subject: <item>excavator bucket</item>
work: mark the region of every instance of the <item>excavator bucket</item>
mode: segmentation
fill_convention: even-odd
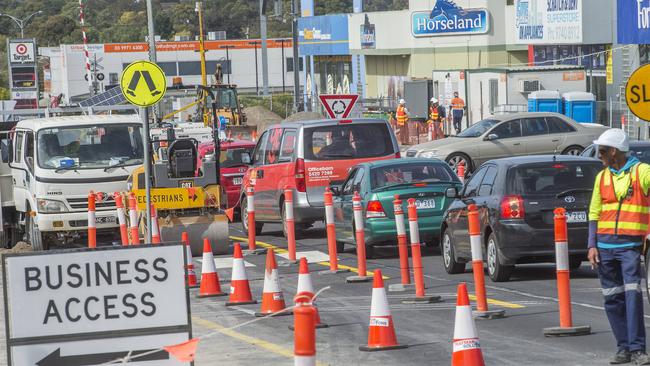
[[[203,238],[209,238],[214,254],[226,254],[229,248],[228,225],[228,220],[226,216],[222,214],[217,215],[211,214],[206,214],[201,216],[173,217],[159,218],[159,227],[162,241],[179,241],[183,231],[188,233],[191,250],[193,256],[201,256],[203,248]]]

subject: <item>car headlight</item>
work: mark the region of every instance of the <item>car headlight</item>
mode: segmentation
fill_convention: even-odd
[[[64,203],[60,201],[44,199],[37,199],[37,211],[41,213],[59,213],[68,211]]]
[[[437,150],[425,150],[419,153],[418,157],[425,158],[433,158],[437,156]]]

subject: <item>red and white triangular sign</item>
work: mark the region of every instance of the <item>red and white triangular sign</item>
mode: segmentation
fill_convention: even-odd
[[[347,118],[350,114],[359,96],[355,94],[349,94],[347,95],[319,95],[320,100],[330,118],[334,119]]]

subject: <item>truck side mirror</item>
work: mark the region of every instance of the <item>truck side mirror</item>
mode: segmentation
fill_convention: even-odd
[[[247,165],[251,165],[251,157],[249,153],[247,152],[243,152],[241,155],[241,163]]]

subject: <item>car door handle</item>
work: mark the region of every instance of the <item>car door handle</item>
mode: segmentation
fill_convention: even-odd
[[[516,146],[520,146],[522,144],[520,143],[515,143],[512,145]]]
[[[561,140],[557,139],[554,139],[550,141],[554,142],[558,142]]]

